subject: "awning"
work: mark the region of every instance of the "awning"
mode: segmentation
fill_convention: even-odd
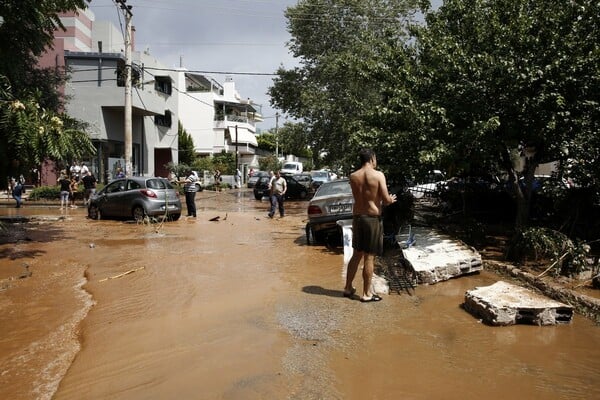
[[[238,128],[237,137],[237,144],[247,144],[252,145],[256,147],[257,143],[256,136],[251,132],[246,129],[242,129]],[[230,127],[229,130],[230,134],[229,140],[231,144],[236,144],[236,135],[235,128]]]

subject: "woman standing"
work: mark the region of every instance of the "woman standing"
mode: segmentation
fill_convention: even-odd
[[[71,189],[70,190],[71,182],[67,176],[65,171],[63,170],[57,182],[60,186],[60,209],[62,210],[64,205],[65,210],[68,206],[69,196]]]

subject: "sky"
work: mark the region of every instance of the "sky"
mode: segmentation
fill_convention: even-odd
[[[228,75],[235,81],[237,90],[242,98],[250,98],[255,104],[260,105],[264,121],[257,125],[260,130],[273,129],[276,124],[275,111],[270,105],[267,91],[274,76],[249,74],[274,74],[281,64],[288,70],[298,64],[289,52],[286,43],[291,38],[286,28],[285,8],[296,5],[297,0],[127,0],[127,4],[132,6],[132,24],[135,28],[135,51],[147,50],[167,67],[178,68],[182,59],[183,66],[191,71],[204,71],[205,75],[223,83]],[[117,28],[125,30],[124,15],[113,0],[91,0],[90,7],[97,21],[111,21]],[[278,122],[281,127],[285,121],[284,117],[280,117]]]

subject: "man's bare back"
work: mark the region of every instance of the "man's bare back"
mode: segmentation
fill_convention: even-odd
[[[396,201],[396,195],[390,195],[387,189],[386,180],[383,173],[376,170],[377,162],[374,156],[371,161],[364,164],[361,168],[350,175],[350,182],[354,198],[353,215],[358,215],[381,216],[382,205],[387,205]]]

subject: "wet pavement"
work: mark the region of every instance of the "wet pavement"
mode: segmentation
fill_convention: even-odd
[[[267,203],[254,200],[249,190],[201,193],[197,197],[198,219],[183,219],[158,226],[119,221],[89,221],[82,207],[61,213],[57,206],[27,204],[22,210],[0,207],[0,215],[38,216],[17,242],[0,245],[0,397],[15,399],[119,399],[186,398],[221,399],[505,399],[600,399],[600,327],[577,314],[569,325],[489,327],[462,309],[465,291],[501,280],[488,270],[429,286],[418,286],[411,295],[406,293],[386,295],[382,302],[365,304],[342,297],[343,248],[307,245],[304,232],[306,202],[288,202],[285,219],[267,219]]]

